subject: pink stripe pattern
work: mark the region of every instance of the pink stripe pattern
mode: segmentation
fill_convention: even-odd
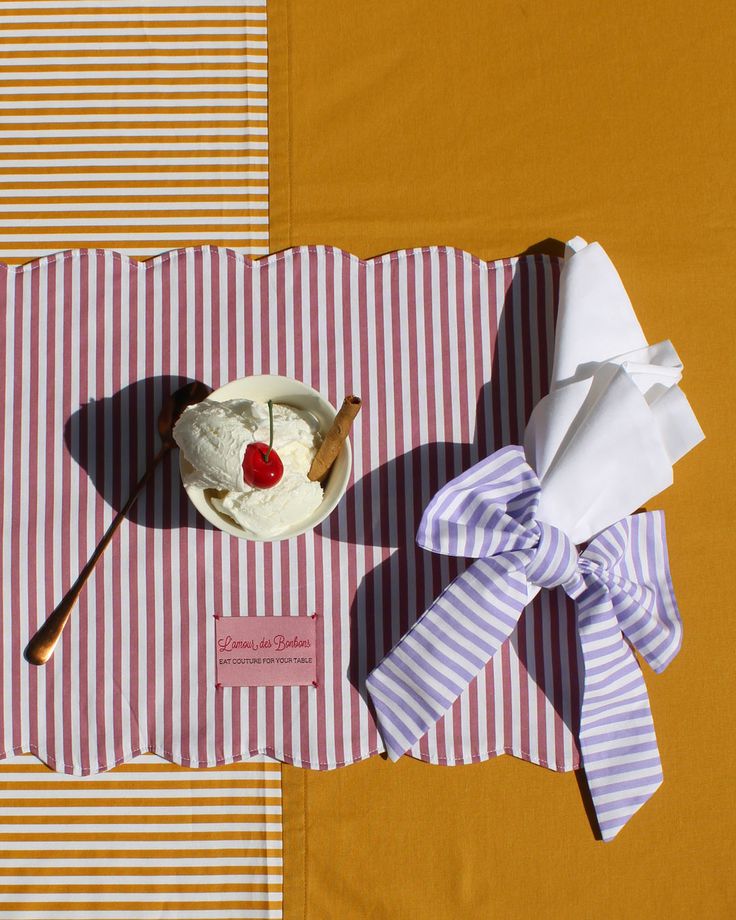
[[[88,250],[62,253],[16,267],[0,266],[0,368],[6,396],[0,405],[3,598],[0,655],[3,691],[0,722],[3,755],[30,751],[58,770],[80,774],[101,771],[147,750],[186,766],[214,766],[261,752],[298,765],[326,770],[383,751],[366,690],[367,675],[467,563],[420,550],[414,538],[424,507],[443,485],[503,445],[520,441],[528,415],[546,390],[551,362],[560,262],[540,254],[488,263],[452,248],[409,249],[365,261],[330,247],[297,248],[256,261],[224,249],[205,247],[170,252],[140,264],[112,251]],[[156,415],[166,394],[191,377],[214,385],[259,372],[283,374],[308,382],[337,405],[349,391],[361,394],[365,406],[353,433],[354,477],[344,502],[315,532],[269,545],[239,541],[209,527],[188,503],[173,463],[164,466],[97,568],[49,666],[35,670],[22,659],[28,638],[70,585],[156,446]],[[541,594],[521,615],[518,626],[433,727],[412,747],[412,754],[433,763],[456,764],[508,753],[562,771],[577,767],[580,686],[574,606],[561,587]],[[319,612],[321,656],[318,688],[215,688],[214,615],[290,615]]]
[[[514,631],[529,597],[539,588],[562,588],[576,603],[584,675],[579,736],[583,764],[603,840],[611,840],[662,783],[662,770],[646,688],[633,646],[658,670],[663,670],[680,650],[682,629],[670,579],[662,512],[628,516],[597,535],[580,555],[569,537],[556,527],[536,519],[541,487],[520,446],[509,446],[498,451],[444,486],[431,501],[420,523],[416,542],[434,553],[476,559],[442,593],[368,677],[367,684],[388,753],[393,761],[411,749],[435,724]]]

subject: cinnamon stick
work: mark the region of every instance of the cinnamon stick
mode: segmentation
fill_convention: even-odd
[[[345,399],[314,458],[308,474],[308,479],[312,481],[322,481],[326,478],[344,443],[348,436],[354,420],[363,405],[359,396],[349,395]]]

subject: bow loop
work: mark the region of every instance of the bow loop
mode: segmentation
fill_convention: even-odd
[[[535,541],[528,528],[534,522],[540,487],[536,475],[526,462],[522,448],[515,446],[499,450],[444,486],[434,497],[426,509],[419,526],[416,539],[420,546],[433,552],[465,558],[482,558],[508,551],[531,548]]]
[[[588,567],[593,576],[605,584],[614,607],[621,630],[629,641],[656,672],[664,670],[677,654],[682,643],[682,625],[670,576],[664,516],[663,512],[646,512],[625,518],[608,528],[594,539],[582,555],[580,562],[582,569]]]

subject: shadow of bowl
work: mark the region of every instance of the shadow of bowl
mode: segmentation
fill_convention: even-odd
[[[90,400],[82,405],[67,419],[64,429],[65,444],[72,457],[87,474],[101,498],[117,512],[122,508],[135,484],[160,445],[157,427],[158,415],[166,397],[189,381],[187,377],[162,375],[143,379],[126,386],[110,396]],[[199,515],[188,500],[181,483],[174,451],[170,451],[161,463],[154,477],[128,513],[127,518],[140,526],[168,529],[179,527],[211,529],[211,525]]]

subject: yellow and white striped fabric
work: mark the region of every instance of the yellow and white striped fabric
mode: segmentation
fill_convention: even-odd
[[[267,146],[267,66],[265,1],[199,0],[192,3],[161,0],[0,0],[0,259],[14,263],[65,248],[102,247],[144,257],[164,250],[205,242],[263,255],[268,249]]]
[[[268,251],[267,57],[265,0],[173,2],[162,0],[0,0],[0,260],[16,264],[55,250],[84,247],[115,248],[135,258],[206,241],[258,256]],[[281,918],[282,891],[280,765],[262,759],[207,771],[187,770],[147,756],[102,775],[79,779],[55,774],[30,756],[0,762],[0,919],[164,918],[202,920]]]
[[[188,770],[147,755],[107,773],[85,778],[73,778],[53,772],[30,756],[16,757],[0,763],[0,919],[48,920],[66,916],[72,920],[124,920],[150,918],[208,920],[280,918],[282,889],[280,764],[260,759],[213,770]]]

